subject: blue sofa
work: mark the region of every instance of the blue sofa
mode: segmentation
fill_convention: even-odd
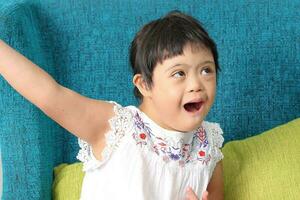
[[[162,16],[171,10],[177,9],[192,15],[201,21],[217,44],[219,52],[221,71],[218,78],[218,90],[214,106],[207,117],[208,121],[219,122],[224,131],[225,143],[233,140],[244,139],[294,119],[300,117],[300,2],[296,0],[252,1],[206,1],[122,0],[91,0],[79,1],[47,0],[43,1],[29,0],[0,0],[0,38],[40,66],[50,74],[61,84],[88,97],[116,101],[123,105],[138,104],[133,95],[132,79],[128,58],[128,47],[135,34],[143,24]],[[51,187],[53,180],[53,168],[61,163],[74,163],[78,148],[77,139],[46,116],[38,109],[20,95],[0,76],[0,138],[3,172],[3,199],[51,199]]]

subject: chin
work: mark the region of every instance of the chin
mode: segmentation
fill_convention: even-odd
[[[187,127],[187,125],[183,126],[176,130],[178,130],[182,132],[189,132],[194,130],[198,128],[202,123],[202,120],[200,123],[188,125]]]

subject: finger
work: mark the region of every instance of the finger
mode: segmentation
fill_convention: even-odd
[[[208,193],[209,195],[208,191],[205,191],[202,196],[202,200],[208,200]]]
[[[199,200],[193,190],[189,187],[187,190],[186,196],[186,200]]]

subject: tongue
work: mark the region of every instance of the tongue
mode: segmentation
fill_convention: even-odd
[[[188,103],[184,105],[184,108],[189,112],[194,112],[199,110],[201,106],[201,103]]]

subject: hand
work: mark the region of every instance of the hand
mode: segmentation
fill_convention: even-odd
[[[187,191],[185,200],[199,200],[197,196],[191,188],[189,187]],[[208,200],[208,192],[206,191],[203,193],[202,200]]]

